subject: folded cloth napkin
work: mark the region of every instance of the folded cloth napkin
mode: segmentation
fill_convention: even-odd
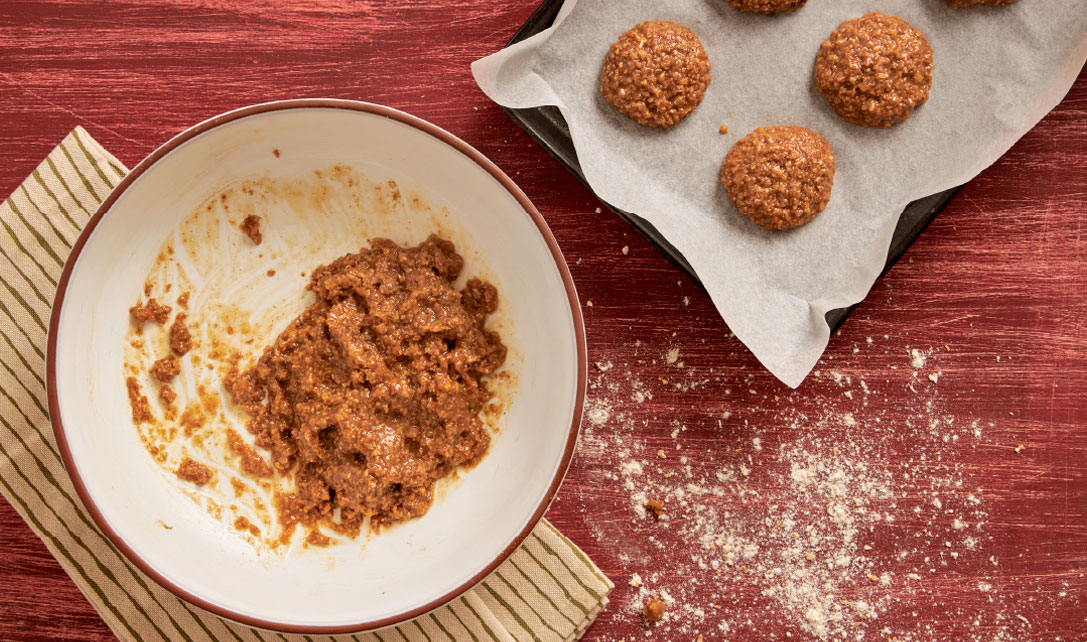
[[[181,640],[188,642],[274,640],[284,641],[352,640],[363,642],[470,640],[477,642],[576,641],[606,605],[613,585],[586,555],[545,520],[537,526],[523,545],[485,581],[453,602],[405,624],[372,633],[329,637],[275,634],[229,622],[186,603],[144,576],[103,537],[83,510],[60,460],[47,416],[44,377],[44,358],[50,307],[65,257],[85,222],[128,170],[79,127],[66,137],[0,207],[0,492],[39,536],[116,635],[124,641]]]

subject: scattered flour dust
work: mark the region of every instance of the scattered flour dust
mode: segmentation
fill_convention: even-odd
[[[720,431],[738,433],[734,448],[724,453],[688,442],[688,427],[675,419],[661,418],[660,438],[648,444],[632,438],[636,428],[640,437],[651,420],[637,417],[637,407],[626,402],[667,394],[687,404],[680,393],[699,387],[700,377],[660,379],[659,386],[637,380],[629,370],[609,364],[591,381],[581,448],[608,455],[594,459],[620,462],[615,469],[601,471],[625,500],[617,517],[613,511],[585,512],[585,522],[600,542],[614,541],[619,528],[636,542],[618,555],[628,581],[616,591],[624,606],[605,613],[615,620],[638,623],[639,635],[666,640],[862,640],[917,642],[933,638],[926,618],[903,611],[931,594],[931,608],[958,608],[965,627],[962,642],[1012,642],[1024,626],[1019,615],[987,616],[942,603],[928,581],[956,572],[955,565],[966,562],[994,567],[1000,562],[985,551],[987,515],[980,490],[972,487],[952,449],[960,443],[982,444],[981,422],[962,422],[939,411],[935,387],[915,388],[917,403],[911,408],[868,402],[879,386],[834,372],[812,373],[829,391],[808,415],[792,409],[789,399],[759,399],[761,404],[750,404],[748,385],[725,388],[723,407],[702,396],[697,402],[706,408],[708,423]],[[903,377],[916,384],[936,351],[911,350]],[[1016,606],[987,576],[977,586],[981,600],[1000,600],[1011,613]],[[649,598],[664,600],[668,611],[659,623],[647,625],[640,612]],[[682,371],[678,348],[663,353],[663,362]],[[645,505],[651,500],[665,506],[659,517]],[[761,408],[751,420],[739,416],[752,405]],[[840,388],[857,394],[843,405]],[[908,462],[892,453],[912,453]]]
[[[591,401],[586,404],[585,411],[585,416],[592,425],[597,426],[601,426],[607,423],[611,413],[611,406],[607,402],[599,401]]]

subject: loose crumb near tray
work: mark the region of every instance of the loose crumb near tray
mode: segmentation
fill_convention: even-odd
[[[655,623],[662,620],[667,611],[666,603],[659,599],[654,597],[645,602],[643,609],[643,615],[648,622]]]
[[[199,486],[207,484],[211,479],[213,475],[213,471],[206,465],[196,461],[189,457],[185,457],[181,462],[176,472],[178,478],[191,482]]]
[[[247,235],[254,245],[260,245],[262,241],[262,234],[260,228],[261,217],[254,215],[248,215],[239,225],[240,229]]]
[[[142,304],[138,304],[130,308],[130,316],[141,329],[145,321],[153,321],[161,324],[165,324],[171,311],[171,306],[158,304],[154,298],[149,298],[147,302]]]
[[[173,405],[177,398],[177,394],[173,387],[167,384],[165,384],[160,387],[159,396],[160,400],[166,405],[169,406]]]
[[[729,130],[728,126],[729,125],[721,123],[719,127],[719,133],[722,134],[727,134]]]
[[[655,516],[655,518],[660,519],[663,515],[665,511],[664,506],[659,500],[651,499],[644,503],[645,508]]]
[[[180,365],[173,356],[168,355],[155,361],[151,368],[151,374],[159,381],[163,383],[167,383],[173,380],[180,372]]]

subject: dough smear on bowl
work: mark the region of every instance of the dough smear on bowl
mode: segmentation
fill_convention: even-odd
[[[828,142],[812,130],[797,126],[773,126],[758,128],[738,141],[727,154],[721,169],[721,181],[728,196],[742,213],[767,229],[781,231],[792,229],[808,222],[825,209],[830,197],[836,167],[832,150]]]
[[[600,79],[600,91],[605,101],[622,113],[642,125],[666,129],[676,126],[700,104],[711,81],[710,64],[707,52],[696,35],[684,26],[669,21],[647,21],[637,25],[623,34],[611,46],[603,62]]]
[[[814,84],[842,119],[857,125],[882,128],[907,120],[916,108],[927,100],[932,83],[933,51],[923,34],[901,18],[873,11],[860,18],[844,21],[821,45],[814,68]]]

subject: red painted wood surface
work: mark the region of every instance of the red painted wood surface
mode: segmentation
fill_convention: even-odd
[[[608,419],[585,435],[566,482],[548,516],[617,582],[613,603],[585,638],[595,640],[641,639],[644,625],[630,605],[632,572],[678,599],[673,611],[702,608],[649,631],[655,639],[807,640],[803,614],[762,593],[774,584],[751,570],[774,565],[775,543],[758,538],[758,516],[804,508],[784,461],[797,443],[820,456],[838,449],[842,460],[861,461],[892,476],[891,497],[879,500],[894,520],[863,531],[868,568],[893,575],[891,586],[872,590],[863,572],[853,585],[837,582],[835,601],[888,597],[874,621],[851,616],[848,633],[866,632],[865,640],[1087,640],[1087,239],[1087,75],[1082,75],[1064,102],[1001,160],[966,187],[832,340],[817,377],[793,393],[769,376],[729,333],[704,294],[617,217],[610,213],[477,90],[468,63],[499,48],[535,8],[535,0],[422,2],[221,0],[5,1],[0,4],[0,192],[8,194],[72,127],[81,125],[130,167],[177,131],[216,113],[247,104],[281,98],[327,96],[382,102],[433,121],[477,147],[513,177],[545,215],[568,259],[584,304],[591,361],[613,364],[589,395],[591,408],[611,407]],[[42,545],[6,503],[0,504],[0,639],[111,640],[109,632]],[[686,465],[716,488],[741,488],[747,494],[667,502],[668,522],[636,518],[621,467],[630,457],[644,459],[650,494],[686,478]],[[752,534],[759,556],[718,571],[700,569],[690,556],[717,556],[691,537],[699,511]],[[939,515],[964,515],[978,542],[974,550]],[[909,348],[932,352],[920,371],[910,366]],[[715,482],[714,471],[747,469],[735,482]],[[635,401],[634,381],[642,382],[653,398]],[[944,508],[931,509],[933,491],[944,498]],[[816,500],[811,519],[827,521]],[[932,418],[954,425],[923,429]],[[982,437],[964,428],[977,421]],[[835,544],[812,547],[821,555]]]

